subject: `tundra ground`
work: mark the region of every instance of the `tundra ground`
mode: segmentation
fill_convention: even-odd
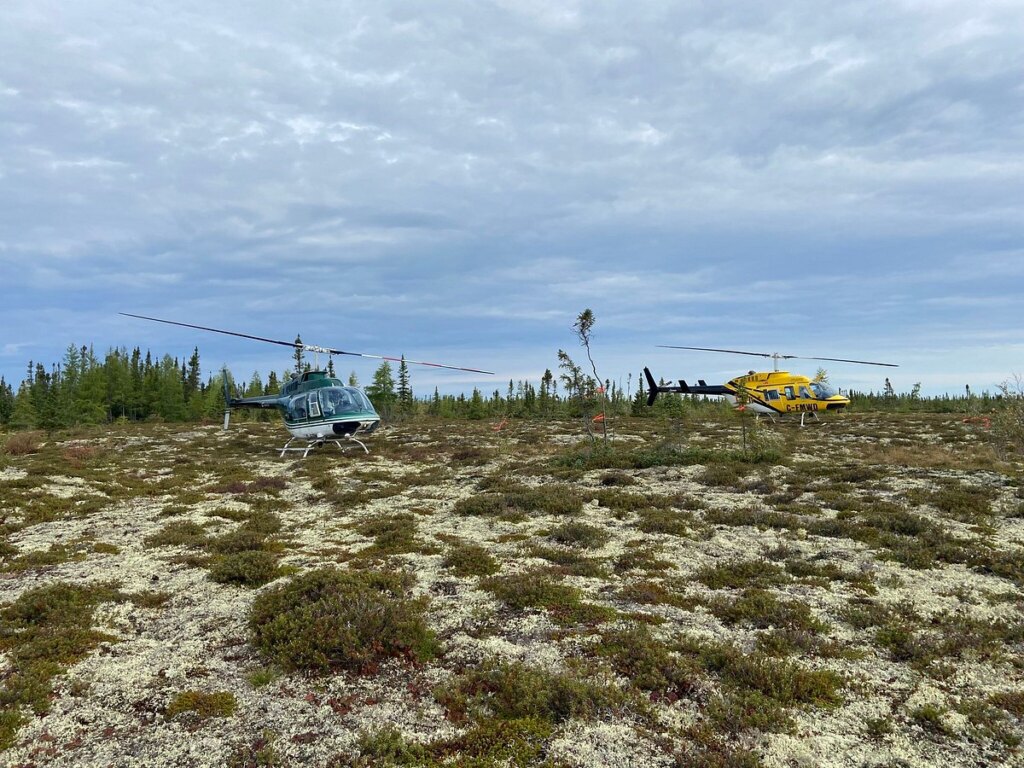
[[[0,764],[24,766],[527,765],[568,766],[1005,766],[1021,760],[1024,711],[1024,490],[1020,465],[996,461],[980,425],[949,416],[848,414],[810,427],[762,425],[744,451],[737,419],[724,415],[706,419],[615,421],[607,449],[582,440],[578,422],[405,422],[370,437],[370,454],[326,448],[302,459],[276,457],[284,433],[278,424],[240,423],[226,433],[214,426],[129,425],[47,435],[10,435],[0,457]]]

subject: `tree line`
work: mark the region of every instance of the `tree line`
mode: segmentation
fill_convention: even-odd
[[[16,428],[57,428],[83,424],[155,420],[176,422],[218,420],[224,411],[223,375],[227,374],[233,393],[243,396],[274,395],[294,373],[310,369],[300,347],[296,349],[294,369],[279,374],[272,370],[265,379],[256,371],[247,380],[238,380],[228,371],[202,375],[198,346],[187,360],[128,348],[110,349],[101,359],[90,346],[69,345],[62,360],[48,367],[30,360],[25,377],[16,389],[0,376],[0,425]],[[578,418],[597,423],[614,416],[680,416],[692,409],[722,407],[718,402],[672,394],[660,395],[652,408],[647,406],[643,376],[627,377],[626,384],[589,375],[559,349],[559,374],[546,370],[539,381],[516,380],[486,392],[476,387],[468,394],[441,394],[437,388],[427,396],[415,396],[408,364],[402,359],[396,369],[384,360],[364,390],[384,419],[425,416],[454,419],[527,418]],[[970,412],[994,407],[1000,395],[966,393],[962,396],[922,397],[919,384],[908,394],[896,394],[889,385],[879,393],[850,392],[853,406],[869,410],[921,410],[937,412]],[[272,412],[248,411],[238,417],[257,420],[276,417]],[[349,385],[360,386],[354,371],[348,378]],[[336,376],[332,359],[327,366],[328,375]]]

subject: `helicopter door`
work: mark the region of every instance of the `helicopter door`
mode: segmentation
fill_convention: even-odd
[[[308,397],[308,412],[310,418],[319,418],[321,415],[320,405],[318,400],[317,393],[311,393]]]
[[[305,420],[307,418],[306,405],[306,399],[304,395],[299,395],[292,398],[289,402],[287,413],[287,419],[292,422]]]

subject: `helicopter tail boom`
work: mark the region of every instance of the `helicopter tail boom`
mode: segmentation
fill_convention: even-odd
[[[685,380],[679,380],[679,386],[663,386],[658,384],[649,370],[645,367],[644,372],[648,385],[648,392],[647,403],[649,407],[653,405],[659,393],[674,393],[696,395],[726,395],[734,393],[728,387],[721,385],[707,385],[704,380],[699,380],[697,385],[688,385]]]

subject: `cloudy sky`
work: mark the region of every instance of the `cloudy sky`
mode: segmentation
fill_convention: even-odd
[[[585,306],[598,316],[593,343],[602,376],[624,380],[647,364],[664,377],[730,378],[756,359],[655,349],[670,344],[879,360],[901,364],[890,376],[899,391],[922,381],[926,392],[990,388],[1024,369],[1024,3],[1008,2],[559,2],[528,0],[405,2],[4,0],[0,15],[0,374],[20,382],[27,360],[58,361],[68,344],[129,345],[185,356],[199,344],[206,373],[225,362],[240,374],[288,367],[288,350],[118,317],[124,311],[338,347],[494,369],[497,379],[414,370],[417,392],[495,386],[555,368],[558,348],[578,349],[569,326]],[[831,380],[843,386],[879,389],[887,369],[835,365]],[[352,357],[337,364],[367,382],[375,365]]]

